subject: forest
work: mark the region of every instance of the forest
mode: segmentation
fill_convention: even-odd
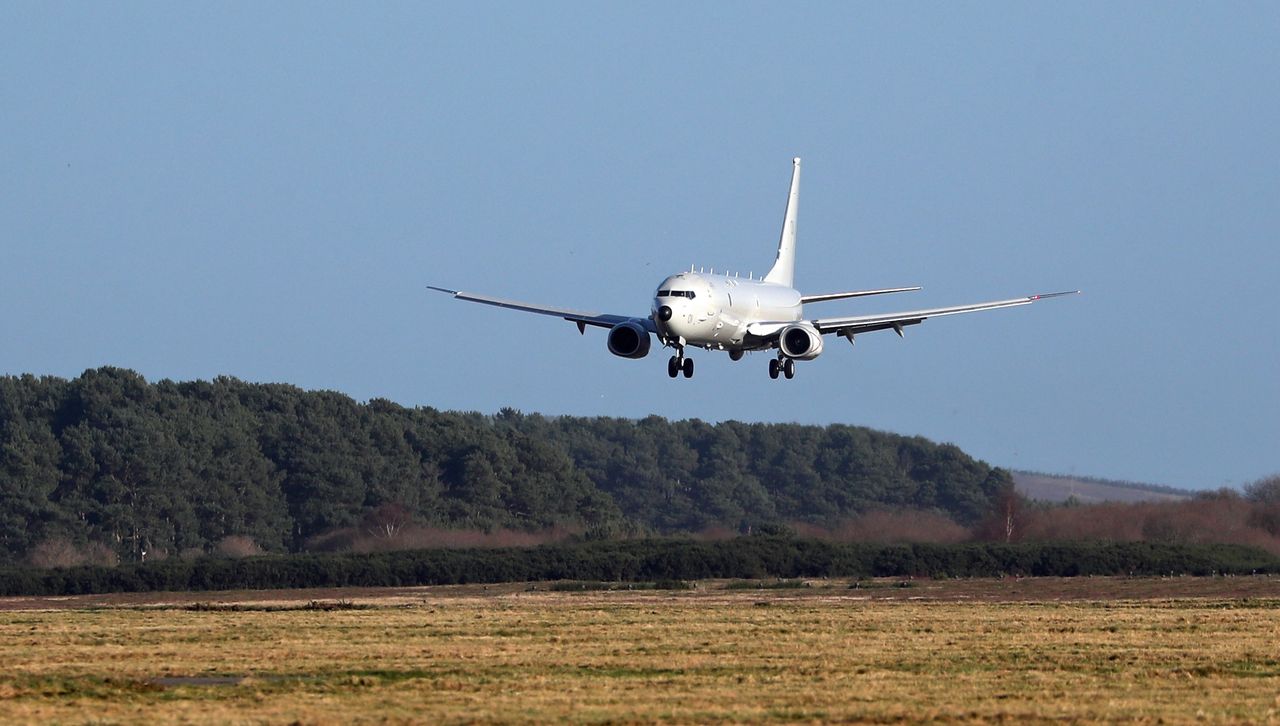
[[[965,543],[1142,542],[1181,546],[1236,544],[1280,554],[1280,475],[1233,490],[1204,491],[1186,501],[1048,505],[1017,495],[1008,472],[973,459],[954,446],[847,425],[708,423],[696,420],[548,417],[506,409],[492,415],[404,407],[378,398],[362,404],[340,393],[234,380],[151,383],[132,371],[107,367],[74,378],[0,376],[0,566],[99,567],[269,555],[367,554],[408,550],[498,548],[671,537],[690,543],[759,535],[841,543],[961,545]]]
[[[220,378],[209,381],[151,383],[130,370],[106,367],[87,371],[73,380],[28,375],[0,377],[0,563],[55,565],[128,563],[209,553],[246,554],[341,550],[427,540],[429,534],[470,532],[498,544],[576,537],[594,539],[701,532],[750,533],[795,523],[830,528],[868,511],[909,509],[931,514],[954,527],[976,525],[1012,485],[1008,473],[972,459],[954,446],[848,426],[718,423],[690,420],[548,417],[505,410],[493,415],[404,407],[383,399],[360,403],[343,394]]]

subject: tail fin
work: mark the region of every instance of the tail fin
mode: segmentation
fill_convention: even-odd
[[[801,159],[796,156],[793,160],[793,172],[776,261],[773,266],[764,278],[765,282],[780,284],[790,287],[794,287],[794,267],[800,172]]]

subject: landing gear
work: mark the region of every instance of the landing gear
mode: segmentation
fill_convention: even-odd
[[[786,379],[790,379],[794,378],[795,372],[795,360],[788,358],[784,359],[780,358],[775,358],[769,360],[769,375],[771,379],[777,379],[781,373]]]
[[[675,378],[682,374],[686,378],[692,378],[694,370],[694,361],[683,356],[682,349],[677,355],[673,355],[668,362],[668,374],[670,378]]]
[[[740,349],[734,349],[729,351],[729,356],[732,361],[736,361],[741,360],[744,354],[744,351]]]

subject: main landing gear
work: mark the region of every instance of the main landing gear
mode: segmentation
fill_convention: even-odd
[[[682,348],[677,354],[672,356],[668,362],[668,375],[672,378],[677,378],[682,372],[685,378],[692,378],[694,370],[694,360],[684,357]]]
[[[788,358],[774,358],[769,361],[769,374],[771,379],[777,379],[780,373],[784,375],[786,379],[792,379],[795,374],[795,363],[794,359]]]

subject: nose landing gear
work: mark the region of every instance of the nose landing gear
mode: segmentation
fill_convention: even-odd
[[[794,378],[795,372],[795,363],[794,359],[780,357],[769,360],[769,374],[771,379],[778,379],[780,372],[788,380]]]

